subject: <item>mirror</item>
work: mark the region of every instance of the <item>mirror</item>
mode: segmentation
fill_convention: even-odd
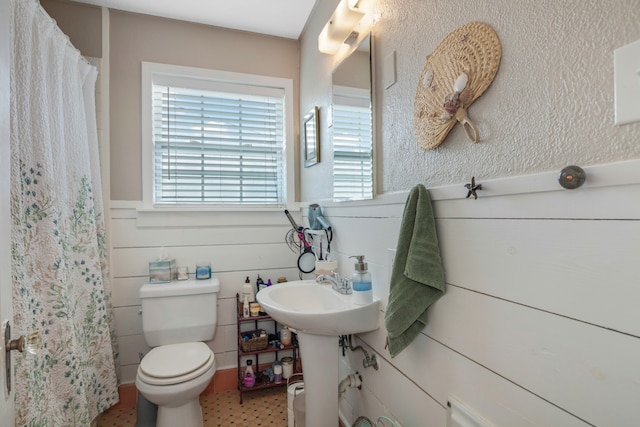
[[[373,199],[373,126],[371,60],[371,35],[369,34],[351,54],[340,63],[332,73],[333,143],[333,199],[337,201]]]

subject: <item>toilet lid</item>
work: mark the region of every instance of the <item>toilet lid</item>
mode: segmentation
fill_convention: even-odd
[[[214,355],[208,346],[201,342],[186,343],[166,345],[153,348],[142,360],[139,367],[139,374],[146,383],[159,385],[174,384],[181,382],[187,381],[200,375],[209,369],[214,362]]]

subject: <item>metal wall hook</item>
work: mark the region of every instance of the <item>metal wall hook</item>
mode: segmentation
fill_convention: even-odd
[[[465,187],[469,190],[467,194],[466,198],[468,198],[473,195],[474,199],[478,199],[477,192],[477,191],[482,190],[482,184],[475,184],[475,178],[473,175],[471,182],[472,183],[465,184]]]
[[[566,189],[575,189],[583,185],[586,180],[586,172],[580,167],[575,165],[571,165],[562,169],[558,178],[558,180],[561,186]]]

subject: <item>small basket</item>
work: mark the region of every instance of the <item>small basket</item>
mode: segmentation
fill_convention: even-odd
[[[240,333],[239,339],[243,351],[246,352],[257,351],[262,350],[267,348],[268,344],[268,336],[265,330],[261,329],[257,329]],[[248,335],[251,337],[248,341],[243,338]],[[262,332],[265,335],[261,336]]]

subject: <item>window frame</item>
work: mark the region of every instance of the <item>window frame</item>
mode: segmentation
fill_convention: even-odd
[[[292,79],[216,70],[193,67],[147,62],[143,61],[141,65],[141,89],[142,185],[143,195],[142,206],[144,210],[163,211],[263,211],[283,210],[281,205],[256,205],[244,206],[236,204],[232,205],[216,204],[155,204],[153,198],[153,119],[152,88],[155,76],[161,79],[174,78],[178,80],[192,80],[198,84],[209,82],[216,84],[231,84],[248,85],[269,88],[277,88],[284,91],[284,115],[283,180],[284,206],[289,207],[295,205],[296,184],[295,175],[294,113],[293,92],[293,83]]]

